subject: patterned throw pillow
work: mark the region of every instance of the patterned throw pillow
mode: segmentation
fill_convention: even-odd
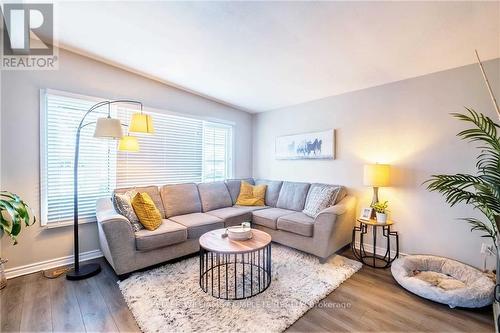
[[[347,194],[345,187],[337,185],[335,186],[331,186],[334,188],[334,192],[332,195],[332,200],[330,205],[334,205],[344,198]]]
[[[140,223],[138,218],[133,209],[131,202],[132,198],[137,194],[137,191],[133,190],[123,193],[114,193],[112,201],[116,211],[120,214],[127,218],[131,224],[135,232],[136,232],[144,228],[142,224]]]
[[[338,191],[338,187],[328,185],[318,184],[312,185],[307,197],[304,210],[302,212],[307,215],[314,218],[323,210],[327,208],[332,205]]]
[[[148,230],[156,230],[162,223],[162,217],[160,212],[147,192],[141,192],[143,193],[138,193],[133,197],[131,202],[135,212],[138,217],[141,224]]]

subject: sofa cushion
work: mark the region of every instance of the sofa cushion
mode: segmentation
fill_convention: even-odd
[[[198,184],[198,188],[201,202],[202,206],[202,211],[205,212],[221,208],[228,207],[232,207],[232,200],[226,185],[222,180],[217,182],[203,183]]]
[[[301,212],[294,212],[296,213],[286,215],[278,218],[277,223],[277,229],[309,237],[313,236],[314,219]]]
[[[224,228],[224,221],[217,217],[209,214],[203,213],[193,213],[189,214],[181,215],[172,217],[169,219],[186,227],[187,227],[187,239],[194,239],[198,238],[205,233],[211,230],[217,229]]]
[[[162,217],[163,218],[167,217],[166,216],[161,196],[160,197],[160,192],[157,186],[149,186],[145,187],[139,187],[119,188],[114,190],[114,193],[124,193],[132,190],[138,192],[142,193],[144,192],[148,194],[150,196],[158,210],[159,210]]]
[[[201,212],[201,204],[197,186],[193,183],[187,183],[185,184],[166,185],[160,188],[161,197],[165,209],[166,217],[169,218],[172,216],[182,215],[192,213],[197,213]]]
[[[244,211],[252,212],[258,210],[269,208],[271,207],[265,206],[244,206],[234,205],[233,207],[237,208]]]
[[[240,190],[241,182],[243,180],[252,185],[255,185],[253,178],[248,178],[246,179],[229,179],[225,181],[227,187],[231,197],[233,205],[235,204],[239,195]]]
[[[273,229],[277,230],[277,221],[279,217],[294,213],[294,211],[284,209],[276,208],[268,208],[266,209],[258,210],[253,212],[252,222],[259,225]]]
[[[136,244],[136,248],[141,251],[146,251],[183,242],[187,239],[187,228],[182,225],[166,219],[163,219],[161,225],[155,230],[151,231],[143,229],[135,233]]]
[[[283,182],[281,181],[275,181],[262,179],[258,179],[256,180],[255,181],[255,185],[267,185],[266,193],[265,198],[265,202],[266,206],[275,207],[277,203],[280,192]]]
[[[293,182],[283,182],[283,184],[280,191],[278,200],[276,206],[278,208],[287,209],[297,211],[303,211],[307,195],[310,185],[309,183]]]
[[[252,212],[242,208],[234,207],[225,207],[227,208],[222,208],[210,211],[206,213],[217,217],[223,219],[226,227],[232,226],[239,225],[243,222],[250,222],[252,219]]]
[[[308,192],[304,209],[302,212],[310,217],[315,218],[318,213],[323,210],[334,204],[340,187],[332,185],[324,184],[311,184],[310,188]]]

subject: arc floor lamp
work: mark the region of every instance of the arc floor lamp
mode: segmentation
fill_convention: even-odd
[[[111,118],[110,111],[112,104],[135,104],[140,106],[140,112],[133,114],[131,120],[129,127],[129,132],[153,133],[154,131],[151,116],[143,113],[143,106],[141,102],[130,100],[115,100],[111,101],[102,101],[92,106],[85,114],[81,120],[77,129],[74,160],[74,176],[73,180],[74,186],[74,268],[65,275],[68,280],[81,280],[98,274],[101,270],[100,265],[95,263],[90,264],[80,265],[79,260],[78,209],[78,169],[80,141],[81,130],[85,127],[92,124],[96,124],[94,135],[95,138],[99,138],[120,139],[119,150],[126,151],[138,151],[139,147],[137,138],[128,134],[124,136],[122,130],[122,126],[126,126],[121,123],[119,119]],[[108,117],[100,118],[95,122],[84,123],[87,116],[91,113],[99,108],[108,106]]]

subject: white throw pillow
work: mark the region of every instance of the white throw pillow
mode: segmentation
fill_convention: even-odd
[[[337,193],[339,188],[335,186],[326,185],[320,184],[314,184],[309,191],[306,201],[305,207],[302,212],[307,215],[314,218],[323,210],[330,206],[335,202],[332,202]]]

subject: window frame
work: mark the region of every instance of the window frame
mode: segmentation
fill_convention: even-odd
[[[39,144],[40,172],[39,183],[40,181],[40,226],[47,228],[54,228],[74,225],[72,221],[66,222],[48,222],[48,194],[47,171],[48,155],[47,146],[48,142],[47,109],[47,95],[52,94],[71,98],[80,99],[97,103],[106,100],[111,100],[105,98],[80,94],[66,91],[47,88],[43,88],[39,90],[40,124],[40,140]],[[228,178],[233,178],[235,167],[235,122],[218,118],[201,116],[189,113],[171,111],[169,110],[144,106],[143,111],[147,113],[171,115],[199,120],[222,126],[231,128],[231,133],[229,153],[228,170]],[[78,222],[81,224],[94,223],[97,221],[90,221],[86,220]],[[204,161],[202,158],[202,182],[204,178],[203,172],[204,166]]]
[[[217,127],[229,130],[229,136],[228,140],[229,144],[229,148],[226,152],[225,156],[226,162],[225,169],[227,170],[225,179],[230,179],[233,177],[234,169],[234,126],[218,122],[205,120],[203,126],[203,135],[202,139],[203,149],[202,155],[203,153],[202,178],[202,182],[205,182],[206,175],[205,162],[205,135],[206,133],[205,128],[205,124],[208,123],[210,124],[210,127]]]

